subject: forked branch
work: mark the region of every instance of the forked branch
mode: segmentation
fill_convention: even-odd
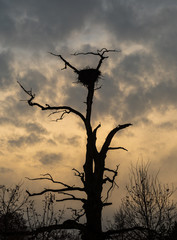
[[[110,132],[107,136],[105,141],[101,149],[100,153],[102,154],[106,154],[109,149],[112,149],[110,148],[109,147],[111,142],[115,134],[119,131],[132,125],[131,123],[127,123],[129,124],[118,125],[117,127],[110,131]]]
[[[72,169],[75,173],[75,176],[78,176],[81,180],[84,185],[85,185],[84,175],[85,177],[84,172],[81,172],[74,168]]]
[[[72,216],[73,220],[77,221],[78,222],[80,218],[84,216],[85,215],[85,211],[82,207],[82,209],[74,209],[70,207],[66,209],[70,209],[72,213]]]
[[[96,68],[98,70],[99,70],[101,66],[104,59],[108,58],[108,56],[104,56],[105,53],[114,52],[122,52],[119,50],[112,50],[104,48],[100,49],[102,50],[97,50],[97,52],[84,52],[76,53],[72,54],[75,56],[80,55],[92,55],[99,56],[100,58],[99,62]]]

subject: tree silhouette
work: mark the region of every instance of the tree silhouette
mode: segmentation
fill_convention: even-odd
[[[130,228],[134,226],[141,226],[150,230],[143,233],[137,230],[130,233],[122,234],[122,239],[126,239],[145,240],[143,239],[151,240],[158,239],[163,240],[167,238],[172,231],[173,227],[175,224],[177,211],[176,204],[172,201],[171,197],[174,193],[175,189],[166,185],[161,184],[158,179],[158,175],[153,175],[149,173],[149,164],[144,165],[143,163],[139,166],[135,167],[131,166],[131,171],[129,183],[126,187],[127,193],[126,197],[122,199],[122,203],[119,210],[117,212],[114,217],[114,227],[118,229]]]
[[[97,52],[75,53],[74,56],[83,55],[92,55],[99,58],[98,65],[94,68],[87,68],[79,70],[66,60],[62,55],[51,53],[53,55],[59,58],[64,64],[64,69],[70,68],[77,75],[78,83],[87,88],[86,107],[86,113],[84,114],[75,109],[70,106],[51,106],[48,104],[43,105],[34,101],[35,99],[35,95],[32,90],[28,91],[18,82],[21,87],[24,91],[30,97],[27,101],[30,106],[35,106],[39,108],[43,111],[52,111],[51,114],[60,114],[59,119],[63,119],[65,115],[71,113],[80,118],[85,127],[87,138],[85,161],[83,167],[83,173],[74,168],[75,175],[79,177],[83,187],[76,186],[72,186],[62,182],[54,180],[50,174],[46,174],[39,178],[31,179],[34,180],[43,180],[45,179],[54,183],[58,183],[61,187],[57,189],[45,189],[40,192],[34,193],[26,192],[31,196],[41,195],[48,192],[57,193],[62,193],[65,197],[57,202],[70,200],[75,201],[81,201],[83,205],[83,211],[82,215],[85,214],[86,219],[86,223],[84,224],[79,223],[79,216],[74,220],[68,220],[59,225],[53,225],[49,227],[38,229],[35,231],[51,231],[51,229],[79,229],[83,240],[100,240],[108,238],[110,235],[115,234],[113,230],[102,232],[102,212],[103,208],[111,204],[108,200],[110,191],[116,185],[115,181],[118,171],[118,166],[114,169],[108,168],[105,164],[105,162],[108,151],[121,149],[126,150],[124,147],[112,147],[111,143],[116,133],[132,125],[128,123],[122,125],[118,125],[109,132],[102,146],[100,151],[98,151],[96,144],[98,130],[101,126],[101,124],[93,128],[91,123],[92,113],[92,106],[94,94],[101,73],[100,69],[105,59],[108,59],[110,52],[115,53],[120,51],[104,49],[97,50]],[[110,184],[105,199],[102,198],[103,185]],[[82,198],[76,197],[75,192],[86,193],[86,198]],[[105,172],[110,172],[111,177],[106,175]]]
[[[11,236],[6,233],[11,232],[15,232],[24,231],[27,229],[27,225],[25,220],[24,217],[24,207],[27,202],[28,198],[27,193],[23,196],[21,188],[22,184],[18,184],[14,187],[8,188],[4,185],[0,187],[0,234],[3,233],[3,234],[0,238],[0,239],[4,240],[7,239],[9,240],[14,239],[21,240],[22,238],[20,235],[18,236],[15,235]]]

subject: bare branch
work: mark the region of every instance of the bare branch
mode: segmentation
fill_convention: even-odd
[[[109,206],[113,204],[110,202],[111,203],[105,202],[107,203],[103,203],[103,207]]]
[[[44,111],[47,110],[63,110],[62,119],[65,113],[69,114],[71,112],[80,117],[84,123],[85,125],[86,123],[84,122],[86,122],[85,118],[80,112],[76,110],[71,107],[67,106],[51,106],[47,104],[45,104],[45,106],[42,105],[38,103],[34,102],[32,102],[35,97],[35,94],[32,93],[32,90],[28,91],[17,81],[17,82],[26,94],[27,93],[30,97],[29,101],[28,99],[27,101],[30,106],[36,106],[40,108],[40,109]]]
[[[56,202],[60,202],[68,200],[73,200],[80,201],[84,203],[86,202],[86,199],[82,198],[78,198],[76,197],[72,194],[63,192],[59,192],[59,194],[61,194],[66,195],[71,197],[69,198],[67,198],[56,200]]]
[[[111,172],[116,173],[116,170],[111,169],[107,168],[104,168],[104,171],[108,171]]]
[[[111,52],[122,52],[119,50],[109,50],[105,48],[100,49],[102,50],[97,50],[97,52],[78,52],[80,53],[75,52],[74,54],[70,54],[75,56],[82,55],[89,55],[102,56],[106,53]]]
[[[95,88],[94,87],[94,91],[101,89],[102,86],[100,86]]]
[[[123,147],[109,147],[108,150],[117,150],[121,149],[127,151],[129,151]]]
[[[105,54],[103,53],[114,52],[121,52],[121,50],[113,50],[115,49],[112,50],[104,48],[100,49],[102,50],[97,50],[97,52],[103,55]]]
[[[26,177],[26,179],[33,181],[34,181],[38,180],[36,181],[41,180],[48,180],[53,182],[54,183],[60,184],[66,187],[72,187],[60,181],[58,181],[54,180],[52,176],[48,173],[45,174],[42,174],[40,175],[44,177],[32,178],[30,178]]]
[[[74,70],[75,73],[79,74],[79,70],[78,70],[74,67],[60,55],[52,53],[53,52],[49,52],[51,55],[59,57],[65,64],[65,66],[66,67],[62,68],[62,70],[67,68],[67,66]]]
[[[117,165],[115,170],[109,170],[115,174],[113,175],[112,179],[109,177],[107,175],[105,179],[103,179],[103,183],[106,183],[108,180],[111,184],[111,185],[107,192],[107,195],[104,201],[104,202],[108,200],[110,191],[116,186],[118,187],[118,186],[115,181],[116,176],[117,177],[119,165]]]
[[[97,52],[84,52],[76,53],[72,54],[75,56],[82,55],[90,55],[99,56],[100,58],[99,62],[96,68],[98,71],[101,66],[104,59],[108,58],[108,56],[104,56],[105,53],[114,52],[120,52],[120,50],[111,50],[104,48],[100,49],[102,50],[97,50]]]
[[[75,176],[78,176],[81,180],[84,185],[85,185],[84,174],[84,172],[80,172],[76,169],[74,168],[71,170],[75,171]]]
[[[59,113],[63,113],[63,110],[57,110],[59,111],[54,111],[49,114],[48,117],[50,117],[52,115]]]
[[[48,180],[54,183],[59,184],[60,184],[66,188],[58,189],[45,189],[42,191],[38,193],[32,193],[32,195],[29,191],[25,191],[27,192],[29,196],[33,196],[42,195],[47,192],[52,192],[59,193],[67,191],[85,191],[85,189],[80,187],[71,186],[62,182],[58,181],[55,181],[52,176],[49,173],[41,175],[45,177],[33,178],[34,179],[26,178],[33,181],[44,180]]]
[[[55,111],[49,114],[48,117],[55,114],[60,113],[61,113],[61,114],[60,118],[58,118],[54,120],[51,121],[58,121],[63,119],[65,114],[68,114],[72,111],[68,110],[58,110],[60,111]]]
[[[79,198],[74,197],[76,198],[69,197],[71,198],[65,198],[56,200],[56,202],[60,202],[67,201],[75,200],[78,201],[76,200],[81,201],[83,202],[83,199]],[[84,198],[84,200],[85,200],[85,199]]]
[[[104,59],[108,58],[108,56],[104,56],[105,53],[112,52],[120,52],[120,50],[108,50],[105,48],[104,48],[99,51],[97,51],[99,56],[100,56],[100,60],[98,64],[96,69],[97,69],[98,71],[101,66]]]
[[[84,193],[85,189],[84,188],[76,187],[66,187],[68,188],[56,189],[44,189],[43,191],[36,193],[30,193],[27,189],[26,192],[27,192],[29,196],[37,196],[42,195],[48,192],[53,192],[57,193],[67,191],[83,191]]]
[[[101,124],[99,124],[93,131],[93,138],[95,143],[96,143],[96,139],[97,139],[96,135],[97,131],[101,126]],[[95,150],[97,151],[96,148]]]
[[[100,55],[97,51],[96,53],[94,52],[78,52],[80,53],[75,52],[74,54],[70,54],[75,56],[82,55],[94,55],[99,56]]]
[[[100,123],[94,130],[93,133],[95,133],[96,135],[96,133],[99,127],[100,129],[101,125]]]
[[[72,216],[75,221],[79,221],[80,218],[85,215],[85,210],[83,208],[78,210],[79,209],[68,208],[66,209],[70,209],[72,212],[73,213]]]

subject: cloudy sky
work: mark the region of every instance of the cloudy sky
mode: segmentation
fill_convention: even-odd
[[[57,179],[73,183],[73,174],[71,170],[74,167],[82,171],[84,160],[86,138],[84,129],[78,118],[70,114],[61,121],[54,121],[58,116],[43,112],[36,108],[28,106],[26,102],[27,97],[17,83],[18,80],[28,91],[32,88],[36,95],[36,101],[42,104],[59,105],[69,105],[84,113],[85,109],[86,89],[80,85],[76,84],[76,75],[69,69],[61,71],[64,66],[60,60],[47,52],[61,54],[73,65],[79,69],[89,66],[94,68],[100,59],[87,56],[72,56],[71,54],[77,52],[95,51],[102,48],[122,50],[120,53],[111,53],[101,66],[102,76],[99,83],[100,89],[95,93],[92,124],[96,127],[100,122],[102,126],[99,130],[98,149],[101,145],[107,133],[116,125],[130,122],[134,125],[117,135],[113,144],[128,148],[128,152],[119,151],[110,153],[107,160],[107,166],[114,169],[117,164],[121,164],[118,182],[120,188],[113,194],[113,202],[118,201],[127,181],[130,165],[142,160],[151,162],[151,170],[156,171],[160,169],[159,179],[163,182],[174,183],[177,187],[177,68],[176,64],[177,60],[177,0],[91,0],[87,1],[79,0],[50,0],[31,0],[27,1],[19,0],[0,0],[0,141],[0,184],[10,184],[25,181],[25,177],[36,177],[43,173],[49,172]],[[40,189],[41,185],[30,183],[30,187]]]

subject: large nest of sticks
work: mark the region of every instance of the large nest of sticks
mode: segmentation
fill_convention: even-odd
[[[95,83],[98,82],[99,79],[101,75],[101,72],[99,70],[90,68],[85,68],[87,69],[80,70],[78,76],[78,82],[82,84],[87,87],[90,86]]]

